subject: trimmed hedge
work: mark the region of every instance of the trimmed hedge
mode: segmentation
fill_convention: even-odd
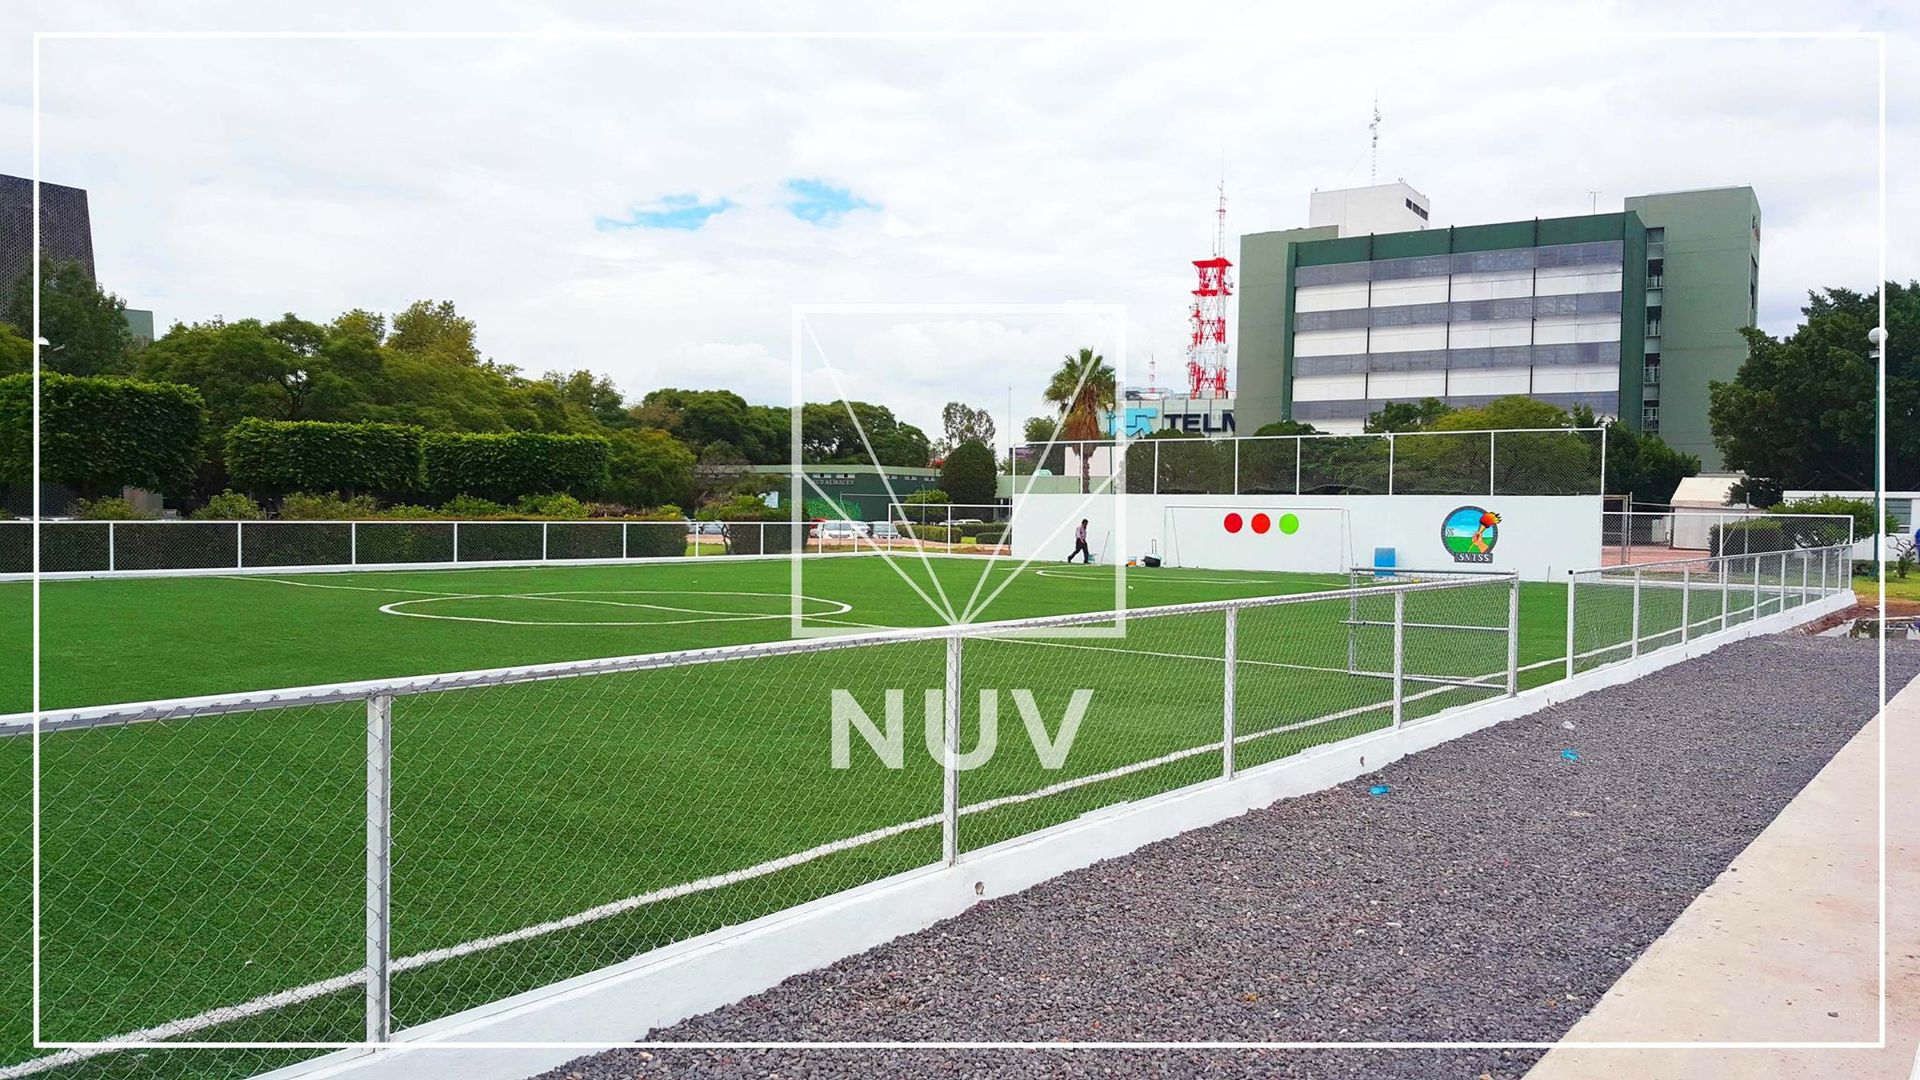
[[[431,491],[444,496],[471,495],[511,503],[524,495],[561,493],[590,497],[608,485],[611,442],[600,436],[519,432],[495,434],[431,434],[422,443],[425,485]]]
[[[336,491],[348,493],[365,490],[393,493],[415,490],[420,484],[422,429],[410,425],[305,421],[273,421],[249,417],[236,423],[226,434],[225,461],[235,485],[257,494],[278,495],[296,491]]]
[[[200,465],[206,423],[203,399],[195,388],[171,383],[150,383],[115,377],[83,377],[43,373],[41,401],[41,478],[85,492],[112,491],[129,486],[173,494],[186,490]],[[31,376],[23,374],[0,379],[0,483],[31,483]]]

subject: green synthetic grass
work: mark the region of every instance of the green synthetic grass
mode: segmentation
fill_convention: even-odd
[[[938,813],[941,772],[923,745],[925,690],[943,686],[943,644],[913,642],[402,697],[394,703],[394,956],[450,947]],[[354,971],[361,964],[365,709],[351,702],[52,734],[43,739],[43,1015],[47,1039],[94,1040]],[[43,690],[48,708],[454,671],[782,639],[789,592],[787,561],[691,562],[626,566],[67,581],[43,585]],[[982,739],[980,691],[998,691],[998,752],[960,780],[966,808],[1177,753],[1221,738],[1223,614],[1130,619],[1124,639],[968,640],[964,651],[962,752]],[[933,826],[797,866],[395,976],[395,1025],[402,1028],[605,965],[649,949],[935,860],[941,837]],[[1391,631],[1347,628],[1344,619],[1391,620],[1390,596],[1366,594],[1242,612],[1235,703],[1241,768],[1391,723],[1387,681],[1348,674],[1391,667]],[[1045,797],[965,814],[959,844],[968,851],[1103,807],[1220,775],[1217,748]],[[808,610],[848,623],[922,627],[946,620],[879,559],[818,559],[803,567]],[[1345,587],[1345,577],[1133,569],[1128,594],[1132,608]],[[1112,610],[1111,569],[1043,567],[1022,572],[975,620]],[[355,1040],[362,1025],[357,989],[195,1034],[200,1039]],[[844,771],[829,764],[830,695],[844,689],[880,724],[888,689],[904,690],[904,765],[885,769],[857,734]],[[1504,636],[1408,629],[1406,671],[1460,679],[1504,671]],[[1520,664],[1534,666],[1564,653],[1564,589],[1529,583],[1521,588]],[[1407,621],[1504,625],[1505,585],[1409,594]],[[1056,733],[1075,687],[1095,692],[1065,766],[1042,769],[1012,691],[1029,690],[1047,731]],[[922,591],[964,602],[988,565],[979,559],[897,563]],[[170,1052],[152,1057],[153,1075],[237,1075],[263,1066],[260,1056]],[[1405,715],[1415,718],[1495,692],[1411,681]],[[1583,597],[1583,648],[1623,602],[1616,588]],[[0,973],[0,1011],[27,1016],[25,963]],[[8,806],[6,865],[27,865],[25,800]],[[29,739],[0,738],[0,768],[27,790]],[[12,639],[25,643],[25,585],[0,587]],[[0,1035],[0,1063],[34,1056],[18,1024]],[[26,954],[26,883],[4,924]],[[1522,687],[1560,677],[1559,663],[1523,669]],[[392,603],[451,619],[382,613]],[[982,597],[1012,571],[991,569]],[[1643,603],[1643,629],[1666,612]]]

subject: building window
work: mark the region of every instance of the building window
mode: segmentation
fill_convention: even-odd
[[[1642,417],[1642,430],[1647,433],[1658,433],[1660,429],[1659,424],[1659,403],[1655,401],[1648,401],[1643,404]]]
[[[1657,289],[1662,287],[1664,266],[1664,258],[1650,258],[1647,263],[1647,289]]]
[[[1407,208],[1424,221],[1429,219],[1429,212],[1415,203],[1410,198],[1404,200]]]
[[[1657,306],[1649,306],[1646,310],[1646,336],[1656,337],[1661,334],[1663,307]]]
[[[1651,387],[1659,385],[1660,381],[1661,359],[1661,354],[1657,352],[1651,352],[1645,356],[1643,385]]]

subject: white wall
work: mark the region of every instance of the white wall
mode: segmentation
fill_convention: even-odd
[[[1063,559],[1071,548],[1073,525],[1085,516],[1097,562],[1123,562],[1156,550],[1168,565],[1211,568],[1336,573],[1355,565],[1372,563],[1376,547],[1394,547],[1397,566],[1418,569],[1486,569],[1517,572],[1529,580],[1562,580],[1567,570],[1601,566],[1601,500],[1598,496],[1164,495],[1095,496],[1033,495],[1014,501],[1013,555],[1018,558]],[[1479,506],[1501,516],[1491,564],[1457,564],[1440,541],[1441,526],[1448,513],[1462,506]],[[1261,512],[1274,521],[1291,512],[1300,523],[1291,536],[1272,526],[1264,535],[1252,531],[1251,518]],[[1117,550],[1115,523],[1120,504],[1125,504],[1127,550]],[[1243,528],[1232,534],[1224,528],[1227,513],[1240,513]]]

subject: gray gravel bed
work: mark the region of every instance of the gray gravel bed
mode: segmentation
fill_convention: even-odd
[[[1554,1040],[1567,1030],[1873,714],[1874,642],[1778,635],[1728,646],[1704,658],[1442,745],[1335,789],[1289,800],[976,906],[961,916],[650,1035],[659,1040],[757,1041],[1020,1040]],[[704,1051],[626,1048],[578,1060],[539,1078],[1142,1077],[1501,1078],[1522,1076],[1539,1054],[1531,1051]],[[1898,644],[1889,657],[1894,686],[1920,674],[1920,647]]]

